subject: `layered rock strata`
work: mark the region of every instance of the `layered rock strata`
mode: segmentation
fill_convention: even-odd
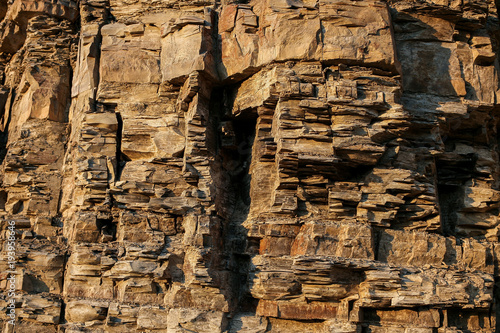
[[[16,332],[241,332],[436,333],[495,332],[498,326],[500,261],[499,60],[500,28],[495,0],[249,0],[129,1],[115,0],[0,0],[0,118],[1,172],[0,208],[3,255],[0,265],[0,287],[9,290],[8,227],[14,223],[17,236],[15,278]],[[6,311],[10,300],[6,291],[0,299],[2,332],[15,332]]]

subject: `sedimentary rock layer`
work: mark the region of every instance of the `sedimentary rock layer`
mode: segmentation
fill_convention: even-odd
[[[4,332],[15,332],[8,315],[10,280],[15,279],[16,332],[230,332],[447,333],[496,331],[500,296],[498,289],[500,261],[499,59],[500,28],[495,0],[249,0],[128,1],[116,0],[0,0],[0,148],[1,176],[0,205],[2,256],[0,261],[1,323]],[[12,224],[16,232],[15,274],[10,273],[8,240]]]

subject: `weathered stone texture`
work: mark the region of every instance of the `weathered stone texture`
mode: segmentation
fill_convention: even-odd
[[[7,226],[13,221],[16,228],[16,332],[228,332],[449,333],[498,331],[500,255],[499,61],[500,27],[494,0],[455,1],[433,0],[252,0],[126,1],[116,0],[48,1],[0,1],[0,236],[3,245],[0,263],[0,289],[9,289]],[[5,292],[0,298],[2,332],[13,332],[6,314],[9,299]]]

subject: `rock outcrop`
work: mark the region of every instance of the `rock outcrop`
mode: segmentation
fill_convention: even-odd
[[[499,22],[496,1],[490,0],[186,0],[143,1],[101,0],[0,0],[0,148],[1,176],[0,205],[2,257],[0,261],[1,323],[4,332],[208,332],[448,333],[497,331],[500,308],[500,147]],[[10,273],[8,241],[12,224],[16,232],[15,274]],[[8,315],[10,281],[15,280],[15,331]]]

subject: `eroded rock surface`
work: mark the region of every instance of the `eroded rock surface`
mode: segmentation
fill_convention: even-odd
[[[3,256],[0,265],[0,288],[8,290],[7,234],[9,222],[14,221],[18,238],[16,252],[16,332],[231,332],[446,333],[498,331],[500,264],[499,51],[500,29],[495,0],[440,0],[249,0],[130,1],[112,0],[52,1],[0,0],[0,153],[1,171],[0,209]],[[0,299],[2,332],[14,332],[5,311],[9,300],[5,292]]]

